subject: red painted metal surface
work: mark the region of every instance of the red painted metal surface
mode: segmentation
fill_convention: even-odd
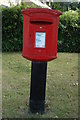
[[[24,13],[23,22],[23,54],[22,52],[23,57],[24,57],[30,60],[35,61],[49,61],[54,59],[57,58],[57,48],[58,32],[59,16],[59,15],[63,14],[60,11],[47,9],[48,8],[34,8],[30,9],[22,10],[23,15]]]

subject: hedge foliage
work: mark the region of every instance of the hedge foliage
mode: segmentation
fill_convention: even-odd
[[[5,8],[2,13],[2,50],[5,51],[14,51],[21,50],[22,46],[22,33],[23,33],[22,29],[23,25],[22,27],[23,22],[22,24],[22,19],[21,8],[19,7],[14,7],[10,8]]]
[[[62,16],[60,16],[59,23],[59,33],[58,40],[59,38],[58,43],[58,51],[71,52],[80,52],[80,46],[79,48],[80,44],[80,17],[78,12],[77,11],[69,10],[71,11],[64,12]]]
[[[23,32],[23,16],[21,12],[22,9],[30,8],[34,8],[35,6],[34,4],[28,5],[27,5],[24,3],[22,3],[21,6],[17,5],[18,6],[13,6],[9,8],[7,7],[8,8],[3,8],[2,11],[2,51],[21,51],[22,49]]]
[[[21,4],[21,6],[18,5],[13,7],[7,8],[2,9],[2,41],[3,39],[2,44],[2,50],[5,51],[21,51],[22,49],[23,30],[23,15],[21,13],[21,9],[25,8],[36,7],[33,5],[29,6],[24,4],[25,3]],[[80,43],[79,39],[80,41],[80,22],[79,24],[80,18],[79,11],[73,11],[69,10],[71,11],[64,12],[62,16],[60,16],[59,23],[59,27],[58,44],[58,51],[65,52],[80,52],[80,48],[79,47]]]

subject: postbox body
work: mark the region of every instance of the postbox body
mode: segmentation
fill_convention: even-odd
[[[56,10],[52,10],[45,8],[32,8],[34,9],[30,9],[22,10],[23,15],[24,13],[23,22],[23,54],[22,52],[23,57],[24,57],[30,60],[35,61],[49,61],[56,58],[57,56],[57,48],[58,32],[59,16],[60,14],[61,16],[61,12],[60,12]]]

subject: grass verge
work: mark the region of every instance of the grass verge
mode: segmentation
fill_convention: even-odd
[[[31,62],[26,59],[22,58],[22,57],[21,53],[3,53],[2,58],[3,58],[2,65],[3,70],[2,71],[2,80],[3,86],[2,91],[2,95],[3,103],[2,101],[3,113],[3,118],[77,118],[78,116],[78,54],[76,53],[58,53],[58,57],[57,59],[50,62],[48,62],[47,76],[46,91],[46,102],[45,113],[41,115],[42,114],[35,113],[37,114],[33,114],[29,112],[29,102],[30,88],[31,70]]]

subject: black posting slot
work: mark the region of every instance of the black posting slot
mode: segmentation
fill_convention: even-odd
[[[30,21],[31,24],[47,24],[45,25],[49,24],[53,24],[53,22],[51,21]]]

